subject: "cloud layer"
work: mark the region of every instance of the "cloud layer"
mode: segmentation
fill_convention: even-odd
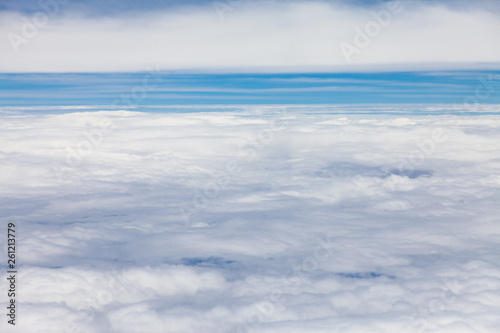
[[[394,115],[369,113],[382,108],[366,109],[367,114],[330,114],[323,108],[296,109],[261,105],[232,112],[157,113],[95,111],[61,113],[3,110],[0,115],[0,193],[2,222],[14,221],[18,224],[20,312],[18,328],[25,332],[251,332],[463,332],[494,332],[500,324],[498,313],[500,277],[498,246],[498,198],[500,194],[499,135],[500,119],[494,115],[471,116],[398,114]],[[1,331],[10,332],[4,320],[0,322]],[[1,279],[0,290],[7,290],[7,280]]]
[[[441,3],[417,2],[383,2],[376,6],[357,6],[336,2],[230,2],[215,2],[208,6],[176,7],[159,11],[134,14],[129,12],[109,17],[84,16],[64,3],[53,0],[50,5],[40,7],[38,12],[26,14],[6,11],[0,12],[0,29],[6,33],[0,42],[0,72],[88,72],[145,71],[148,66],[160,66],[161,70],[232,71],[248,72],[257,71],[275,72],[306,71],[348,71],[371,68],[374,64],[386,70],[407,70],[439,68],[494,68],[500,61],[500,46],[496,42],[500,26],[500,12],[494,7],[488,8],[483,1],[476,6],[452,8]]]

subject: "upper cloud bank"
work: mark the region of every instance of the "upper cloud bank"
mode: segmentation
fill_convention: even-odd
[[[72,8],[67,0],[45,0],[40,2],[38,10],[29,14],[12,11],[0,12],[0,29],[3,33],[0,42],[0,72],[89,72],[144,71],[152,67],[164,70],[264,72],[385,70],[408,70],[436,68],[497,68],[500,61],[500,45],[496,42],[500,28],[500,12],[492,7],[477,5],[453,8],[440,3],[392,1],[369,6],[355,6],[337,2],[280,2],[216,1],[207,6],[176,7],[159,11],[134,14],[128,12],[110,17],[85,16]]]

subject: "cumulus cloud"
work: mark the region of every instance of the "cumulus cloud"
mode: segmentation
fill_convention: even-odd
[[[376,65],[387,70],[429,68],[473,68],[483,67],[496,68],[500,59],[500,48],[496,42],[500,24],[498,7],[481,2],[476,6],[446,6],[441,2],[381,2],[375,6],[358,6],[343,2],[300,1],[272,2],[214,2],[207,6],[172,7],[152,12],[141,12],[134,15],[129,12],[111,16],[84,16],[74,8],[53,0],[58,6],[40,7],[38,12],[28,14],[11,11],[0,12],[0,28],[6,33],[0,42],[0,72],[89,72],[145,71],[148,66],[160,66],[162,70],[249,71],[279,72],[284,71],[341,71],[366,70]],[[212,4],[223,3],[222,10]]]
[[[364,109],[364,114],[344,114],[328,107],[256,106],[234,111],[147,113],[125,111],[41,112],[2,109],[0,116],[2,222],[14,221],[17,225],[19,246],[19,327],[24,332],[299,332],[366,331],[381,332],[494,332],[500,323],[498,317],[500,274],[498,249],[498,198],[500,191],[498,155],[500,119],[495,115],[443,115],[439,113],[454,106],[427,106],[431,113],[415,112],[417,107],[395,114],[395,106],[387,106],[383,115],[380,106]],[[8,280],[1,279],[0,290],[6,290]],[[2,319],[2,332],[11,330]]]

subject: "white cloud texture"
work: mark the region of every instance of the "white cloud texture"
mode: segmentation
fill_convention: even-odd
[[[84,17],[75,12],[66,12],[64,4],[55,0],[46,0],[56,5],[41,7],[36,14],[23,15],[12,12],[0,12],[0,27],[3,36],[0,42],[0,72],[82,72],[145,71],[148,66],[160,66],[161,70],[256,71],[276,72],[283,71],[348,71],[371,68],[372,64],[387,69],[471,68],[481,66],[497,68],[500,61],[500,47],[497,41],[500,30],[500,13],[480,5],[455,9],[441,4],[397,1],[368,7],[361,7],[322,2],[233,2],[232,6],[217,10],[213,6],[195,7],[150,13],[109,17]]]
[[[0,115],[0,191],[2,226],[11,220],[17,224],[19,256],[19,312],[17,332],[315,332],[497,332],[499,325],[500,289],[498,199],[500,193],[499,116],[440,116],[439,105],[397,115],[357,114],[329,114],[325,108],[248,107],[238,112],[176,113],[98,112],[38,113],[3,110]],[[13,331],[3,318],[0,324],[2,332]],[[0,280],[0,290],[7,290],[7,279]],[[5,248],[5,237],[0,238],[1,248]],[[4,295],[0,304],[5,309]]]

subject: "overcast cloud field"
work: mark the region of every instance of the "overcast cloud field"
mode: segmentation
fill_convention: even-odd
[[[500,42],[500,1],[489,0],[0,0],[0,333],[500,333]]]
[[[21,247],[19,331],[25,332],[473,332],[494,332],[499,326],[500,286],[498,200],[500,193],[500,118],[496,116],[456,116],[397,114],[339,114],[289,107],[257,106],[233,112],[181,113],[158,114],[124,111],[73,112],[61,113],[1,112],[1,190],[3,222],[17,221]],[[8,289],[7,280],[2,279],[0,290]]]

